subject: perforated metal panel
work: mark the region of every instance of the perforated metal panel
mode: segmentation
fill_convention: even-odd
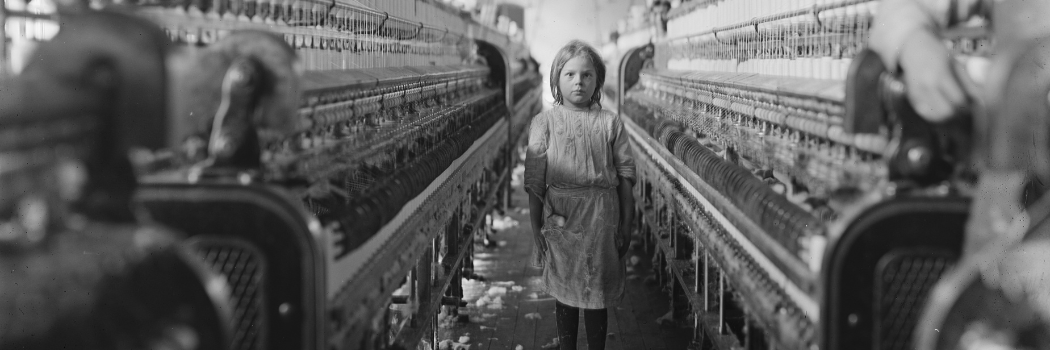
[[[231,300],[235,308],[233,312],[234,327],[231,350],[266,350],[265,290],[264,285],[266,268],[262,253],[253,244],[237,239],[199,236],[193,238],[190,244],[200,257],[216,271],[226,277],[230,288]]]
[[[944,272],[955,262],[954,257],[946,254],[932,254],[928,252],[910,251],[912,252],[892,252],[884,256],[877,265],[875,290],[876,324],[876,350],[910,350],[914,328],[931,289]]]

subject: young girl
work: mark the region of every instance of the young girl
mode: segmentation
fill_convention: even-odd
[[[579,310],[583,308],[589,349],[604,349],[607,323],[607,307],[618,302],[624,293],[625,269],[622,259],[627,250],[634,205],[631,189],[636,174],[633,156],[622,122],[616,114],[601,109],[601,90],[605,77],[605,67],[596,51],[582,42],[573,41],[561,49],[553,62],[550,81],[555,107],[536,116],[531,124],[525,170],[525,187],[530,196],[531,220],[537,247],[537,263],[544,267],[542,280],[547,292],[557,300],[556,313],[561,349],[576,349]]]

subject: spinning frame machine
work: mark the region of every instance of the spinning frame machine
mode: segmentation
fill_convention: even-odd
[[[208,334],[209,345],[224,337],[237,348],[382,348],[414,344],[432,330],[438,305],[459,303],[457,284],[474,236],[504,185],[511,160],[506,146],[519,139],[538,101],[538,77],[515,68],[512,44],[478,26],[476,36],[491,40],[448,39],[448,32],[364,10],[285,3],[242,17],[238,6],[195,3],[152,4],[141,12],[165,25],[167,35],[185,48],[145,63],[168,69],[171,95],[144,82],[164,80],[132,73],[143,65],[109,65],[123,80],[100,78],[48,108],[21,108],[29,116],[73,116],[82,101],[127,101],[125,94],[82,95],[128,86],[168,98],[166,111],[144,111],[143,115],[167,115],[166,133],[134,122],[142,116],[116,114],[101,130],[136,130],[141,139],[127,143],[154,149],[135,153],[141,184],[137,201],[156,221],[183,232],[190,247],[225,278],[233,293],[226,306],[214,296],[189,298],[200,310],[234,310],[229,314],[202,312],[196,322],[202,331],[213,318],[227,319],[230,333]],[[1023,325],[1039,340],[1041,293],[1009,293],[972,276],[982,265],[969,258],[957,263],[968,204],[958,173],[967,136],[963,125],[928,125],[910,111],[897,82],[862,45],[871,13],[853,8],[867,3],[852,1],[795,10],[712,29],[630,52],[620,65],[620,107],[639,158],[639,230],[649,237],[677,313],[692,312],[702,344],[722,348],[910,348],[914,339],[924,348],[952,348],[980,317],[1009,323],[1008,310],[1035,310]],[[1009,41],[1014,51],[1004,59],[1007,86],[1019,86],[1017,97],[1046,96],[1047,80],[1031,68],[1046,59],[1039,38]],[[1015,263],[1044,249],[1043,206],[1031,207],[1035,225],[1024,241],[1001,253],[1004,271],[1030,272]],[[474,52],[489,65],[412,66],[411,52]],[[39,45],[69,61],[68,70],[30,69],[38,84],[97,67],[46,42]],[[947,38],[959,54],[983,54],[990,37],[982,31],[967,29]],[[739,58],[825,63],[826,56],[852,60],[850,66],[767,62],[735,72],[712,72]],[[90,27],[105,27],[115,15],[68,9]],[[235,30],[231,23],[254,23],[257,19],[279,35]],[[100,45],[95,53],[112,63],[124,47]],[[53,17],[6,10],[3,15],[47,21]],[[288,57],[309,56],[300,78]],[[1038,270],[1015,276],[1038,288]],[[993,112],[1000,117],[1029,112],[1007,107]],[[674,67],[704,69],[705,73],[665,70],[673,63]],[[35,86],[24,82],[8,93],[25,93]],[[922,310],[931,288],[941,297]],[[391,304],[406,304],[407,313],[387,312]],[[399,56],[403,66],[370,55]]]
[[[420,341],[434,347],[438,312],[454,313],[462,300],[461,277],[474,277],[470,258],[475,236],[484,232],[490,212],[506,205],[515,148],[530,120],[539,110],[539,75],[528,59],[527,47],[491,29],[432,5],[427,24],[338,2],[188,1],[105,4],[100,12],[75,5],[60,7],[57,15],[5,9],[2,17],[25,27],[54,26],[54,19],[81,18],[90,26],[107,26],[106,21],[137,23],[126,31],[161,31],[176,45],[154,60],[144,58],[128,66],[162,66],[168,78],[165,89],[144,91],[168,100],[160,122],[152,124],[121,121],[103,126],[115,134],[135,134],[141,142],[128,144],[138,176],[136,203],[153,221],[183,233],[186,246],[224,278],[229,290],[226,340],[234,349],[362,349],[415,348]],[[96,66],[72,60],[64,63],[70,70],[103,71],[125,78],[119,83],[139,87],[135,71],[105,65],[122,52],[102,44]],[[54,57],[66,53],[44,33],[36,44]],[[148,45],[123,36],[115,38],[136,45]],[[139,22],[144,16],[164,30]],[[104,40],[97,37],[77,37],[71,40]]]
[[[960,257],[973,177],[968,154],[974,146],[969,116],[947,124],[929,124],[919,117],[906,99],[900,77],[888,72],[874,53],[865,48],[877,1],[689,1],[667,15],[668,38],[631,50],[619,61],[618,106],[638,158],[638,225],[678,321],[693,320],[695,347],[707,349],[952,349],[991,344],[1045,348],[1046,317],[1039,274],[1048,267],[1031,259],[1042,251],[1044,232],[1035,225],[1023,243],[993,255]],[[1050,58],[1038,45],[1046,41],[1039,30],[1010,30],[1035,23],[1017,20],[1041,7],[1015,0],[996,3],[996,33],[982,26],[955,27],[942,37],[957,59],[976,72],[989,65],[997,68],[984,81],[1001,83],[1010,102],[980,110],[985,118],[1046,118],[1048,81],[1035,67]],[[1015,276],[1013,282],[993,282],[986,271]],[[1029,207],[1034,223],[1045,220],[1045,208]],[[1025,316],[1010,326],[1011,312]],[[1003,287],[1009,283],[1027,287]]]

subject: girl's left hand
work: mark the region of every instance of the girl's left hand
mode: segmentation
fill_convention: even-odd
[[[621,227],[618,231],[614,241],[619,257],[622,258],[626,255],[630,246],[630,239],[629,228],[623,228]]]

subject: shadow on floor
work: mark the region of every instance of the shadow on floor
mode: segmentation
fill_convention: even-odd
[[[555,300],[540,290],[540,270],[530,266],[529,259],[533,244],[528,217],[527,196],[520,186],[515,186],[510,208],[506,217],[498,217],[494,226],[498,229],[490,238],[496,242],[496,247],[487,248],[480,244],[475,247],[474,265],[477,273],[484,277],[484,281],[464,280],[464,294],[469,306],[460,309],[460,315],[469,316],[469,323],[459,323],[452,317],[442,317],[438,334],[439,349],[504,350],[555,349],[556,325],[554,317]],[[628,279],[626,295],[622,304],[610,310],[609,331],[606,350],[678,350],[688,348],[692,329],[674,326],[662,327],[656,321],[669,311],[668,295],[653,282],[650,259],[638,250],[628,253]],[[581,318],[578,349],[587,349],[584,333],[585,327]]]

